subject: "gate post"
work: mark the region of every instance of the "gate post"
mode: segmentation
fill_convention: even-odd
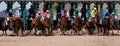
[[[100,15],[104,14],[103,13],[103,4],[105,3],[101,2],[98,2],[100,6]],[[101,15],[100,18],[101,20]]]
[[[38,1],[34,1],[32,2],[35,8],[35,12],[36,14],[39,10],[39,6],[40,2]]]
[[[87,19],[91,18],[90,17],[90,10],[91,12],[90,7],[91,2],[86,2],[88,10],[87,11],[87,15],[88,15]]]
[[[12,1],[5,1],[6,5],[7,3],[7,8],[10,9],[12,9],[12,5],[15,3]]]
[[[14,3],[14,1],[5,1],[5,2],[7,5],[7,10],[11,10],[10,9],[12,10],[12,7]]]
[[[75,8],[74,12],[74,16],[77,16],[78,14],[78,6],[79,2],[74,2]]]
[[[27,24],[28,24],[27,21],[28,17],[27,19],[27,13],[26,6],[27,2],[25,1],[19,1],[19,2],[21,6],[22,12],[21,16],[24,26],[24,30],[27,30],[28,29]]]
[[[116,6],[116,2],[112,2],[113,10],[114,14],[117,15],[116,9],[115,4]]]
[[[61,2],[62,10],[65,10],[65,4],[68,2]]]
[[[54,2],[49,2],[49,6],[50,12],[50,20],[51,24],[50,28],[51,26],[51,31],[53,31],[54,27],[53,23],[54,24],[53,17],[53,13],[52,4],[53,6]]]

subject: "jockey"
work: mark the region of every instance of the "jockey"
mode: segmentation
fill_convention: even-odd
[[[11,18],[14,20],[15,20],[16,16],[14,13]]]
[[[7,15],[5,19],[6,21],[6,25],[8,25],[8,23],[12,16],[12,11],[11,8],[8,12],[7,10]]]
[[[45,14],[44,12],[44,17],[47,17],[49,19],[50,18],[50,14],[49,10],[46,10]]]
[[[77,18],[75,17],[78,16],[78,11],[77,7],[74,11],[74,15],[73,18]]]
[[[36,18],[31,21],[33,22],[31,23],[36,24],[36,22],[41,16],[41,12],[39,10],[35,17]],[[42,21],[41,18],[40,21]]]
[[[67,15],[67,11],[65,10],[63,13],[62,17]]]
[[[102,21],[104,18],[108,18],[109,14],[108,10],[106,8],[106,10],[102,15],[102,20],[101,18],[99,23],[102,25]]]
[[[108,18],[109,14],[110,15],[107,9],[106,10],[102,16],[102,18]]]
[[[8,13],[9,17],[13,16],[12,15],[12,9],[10,9]]]
[[[94,18],[96,16],[97,12],[97,8],[93,8],[93,10],[91,12],[91,17]]]
[[[89,22],[92,22],[94,20],[97,13],[97,9],[98,8],[94,7],[91,12],[91,19],[90,17]]]
[[[41,12],[42,11],[38,11],[38,12],[35,17],[35,18],[39,18],[42,17]]]
[[[20,19],[21,15],[20,9],[21,10],[19,7],[19,11],[18,9],[15,13],[16,17]]]

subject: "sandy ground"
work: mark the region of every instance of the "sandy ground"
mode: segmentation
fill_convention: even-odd
[[[119,42],[120,44],[120,37],[118,36],[98,36],[88,35],[82,36],[84,35],[80,36],[66,36],[62,35],[64,36],[54,35],[56,36],[22,36],[24,37],[18,36],[0,36],[0,41],[0,46],[120,46]],[[9,35],[13,32],[10,31],[8,31],[8,35]],[[0,35],[2,34],[1,30],[0,32]],[[117,33],[117,31],[114,31],[114,33]]]

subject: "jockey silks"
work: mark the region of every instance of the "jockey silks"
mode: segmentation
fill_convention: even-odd
[[[42,15],[40,14],[42,14],[39,10],[38,13],[37,12],[36,17],[41,17]]]
[[[6,17],[6,25],[8,25],[9,17]]]
[[[91,12],[91,17],[95,17],[95,16],[97,13],[97,8],[93,8],[93,10]]]
[[[21,17],[21,13],[18,9],[15,14],[16,14],[16,17]]]
[[[34,8],[30,8],[29,11],[29,16],[33,18],[35,17],[35,12]]]
[[[50,13],[48,9],[44,14],[44,17],[50,18]]]

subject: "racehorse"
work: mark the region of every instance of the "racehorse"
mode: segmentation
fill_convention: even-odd
[[[74,22],[74,34],[79,32],[77,31],[80,30],[82,25],[82,23],[81,18],[77,16]]]
[[[34,18],[30,24],[31,24],[30,27],[30,32],[28,33],[31,33],[32,29],[35,29],[35,31],[34,35],[36,35],[37,31],[37,27],[38,29],[42,24],[43,23],[39,20],[42,18],[38,17],[40,18]]]
[[[51,22],[50,24],[50,19],[46,17],[44,17],[43,24],[45,31],[45,35],[51,35],[50,26]]]
[[[68,26],[68,17],[64,16],[61,18],[61,23],[60,21],[61,26],[62,27],[60,27],[63,34],[64,34],[64,33],[66,30]]]
[[[4,36],[4,32],[6,36],[7,34],[7,29],[11,29],[12,31],[13,27],[13,20],[11,18],[8,22],[6,19],[8,18],[4,18],[4,20],[2,22],[2,31]],[[7,24],[6,25],[6,23],[7,23]]]
[[[103,24],[104,31],[103,36],[104,34],[105,36],[106,32],[109,36],[109,31],[111,28],[112,32],[112,36],[114,34],[113,31],[113,27],[115,26],[114,23],[114,16],[115,15],[111,14],[107,17],[109,18],[104,18],[102,22]],[[107,32],[107,31],[108,31],[108,32]]]
[[[20,29],[21,31],[22,36],[24,31],[23,20],[22,22],[20,18],[14,18],[16,19],[12,21],[14,21],[14,27],[16,35],[18,36],[18,33]]]
[[[99,24],[98,21],[99,23],[100,12],[98,10],[96,14],[94,18],[95,19],[91,18],[85,22],[85,27],[89,30],[89,34],[97,34],[98,30],[97,32]],[[94,30],[94,31],[93,32],[93,30]]]

